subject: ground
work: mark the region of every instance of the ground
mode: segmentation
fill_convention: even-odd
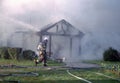
[[[34,61],[30,61],[22,60],[24,61],[9,60],[5,60],[1,59],[0,62],[0,82],[3,83],[15,83],[13,82],[20,83],[55,83],[120,83],[120,79],[119,70],[120,62],[112,62],[97,61],[93,61],[81,63],[68,63],[67,65],[62,63],[60,63],[53,61],[48,61],[48,65],[47,67],[43,67],[42,64],[40,64],[36,67],[33,62]],[[118,69],[116,68],[115,70],[115,67],[118,67]]]

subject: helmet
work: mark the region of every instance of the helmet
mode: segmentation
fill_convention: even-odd
[[[48,40],[48,37],[44,37],[43,41],[44,40]]]

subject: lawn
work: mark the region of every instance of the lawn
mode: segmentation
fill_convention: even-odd
[[[117,79],[120,79],[120,76],[117,74],[116,74],[111,70],[114,65],[115,67],[116,63],[118,67],[119,64],[120,66],[120,62],[113,62],[115,63],[100,61],[92,61],[89,63],[95,63],[101,65],[102,67],[98,69],[92,69],[94,68],[86,69],[74,69],[62,67],[65,65],[63,63],[59,63],[54,61],[48,61],[48,65],[50,66],[46,67],[43,67],[42,64],[39,64],[38,67],[35,67],[34,62],[32,61],[25,60],[21,61],[11,60],[5,60],[1,59],[0,61],[0,65],[8,65],[10,64],[22,66],[27,66],[27,68],[0,68],[0,74],[16,74],[16,73],[20,74],[24,72],[32,72],[40,74],[37,76],[0,76],[1,83],[14,83],[9,81],[19,81],[21,83],[88,83],[84,81],[74,77],[70,75],[67,71],[69,70],[70,73],[76,76],[87,80],[91,82],[92,83],[120,83],[120,81],[114,80]],[[116,79],[114,79],[106,77],[102,75],[97,74],[97,73],[101,73],[109,76],[114,78]],[[110,70],[110,68],[107,67],[111,65],[112,65]],[[51,68],[54,67],[56,68]]]

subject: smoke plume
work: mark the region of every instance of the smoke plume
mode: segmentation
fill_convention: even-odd
[[[78,42],[81,44],[81,59],[102,59],[102,54],[106,48],[107,49],[108,47],[112,47],[120,51],[120,10],[120,0],[76,0],[32,0],[1,0],[0,3],[0,12],[5,15],[15,19],[19,20],[37,27],[40,28],[52,22],[58,21],[59,20],[63,18],[67,20],[68,21],[85,34],[85,35],[81,41],[82,42]]]

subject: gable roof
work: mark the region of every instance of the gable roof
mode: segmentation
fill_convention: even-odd
[[[48,35],[54,35],[67,36],[79,36],[84,34],[76,28],[68,22],[65,20],[63,19],[53,24],[47,25],[46,27],[42,28],[40,32],[39,33],[39,34]]]

